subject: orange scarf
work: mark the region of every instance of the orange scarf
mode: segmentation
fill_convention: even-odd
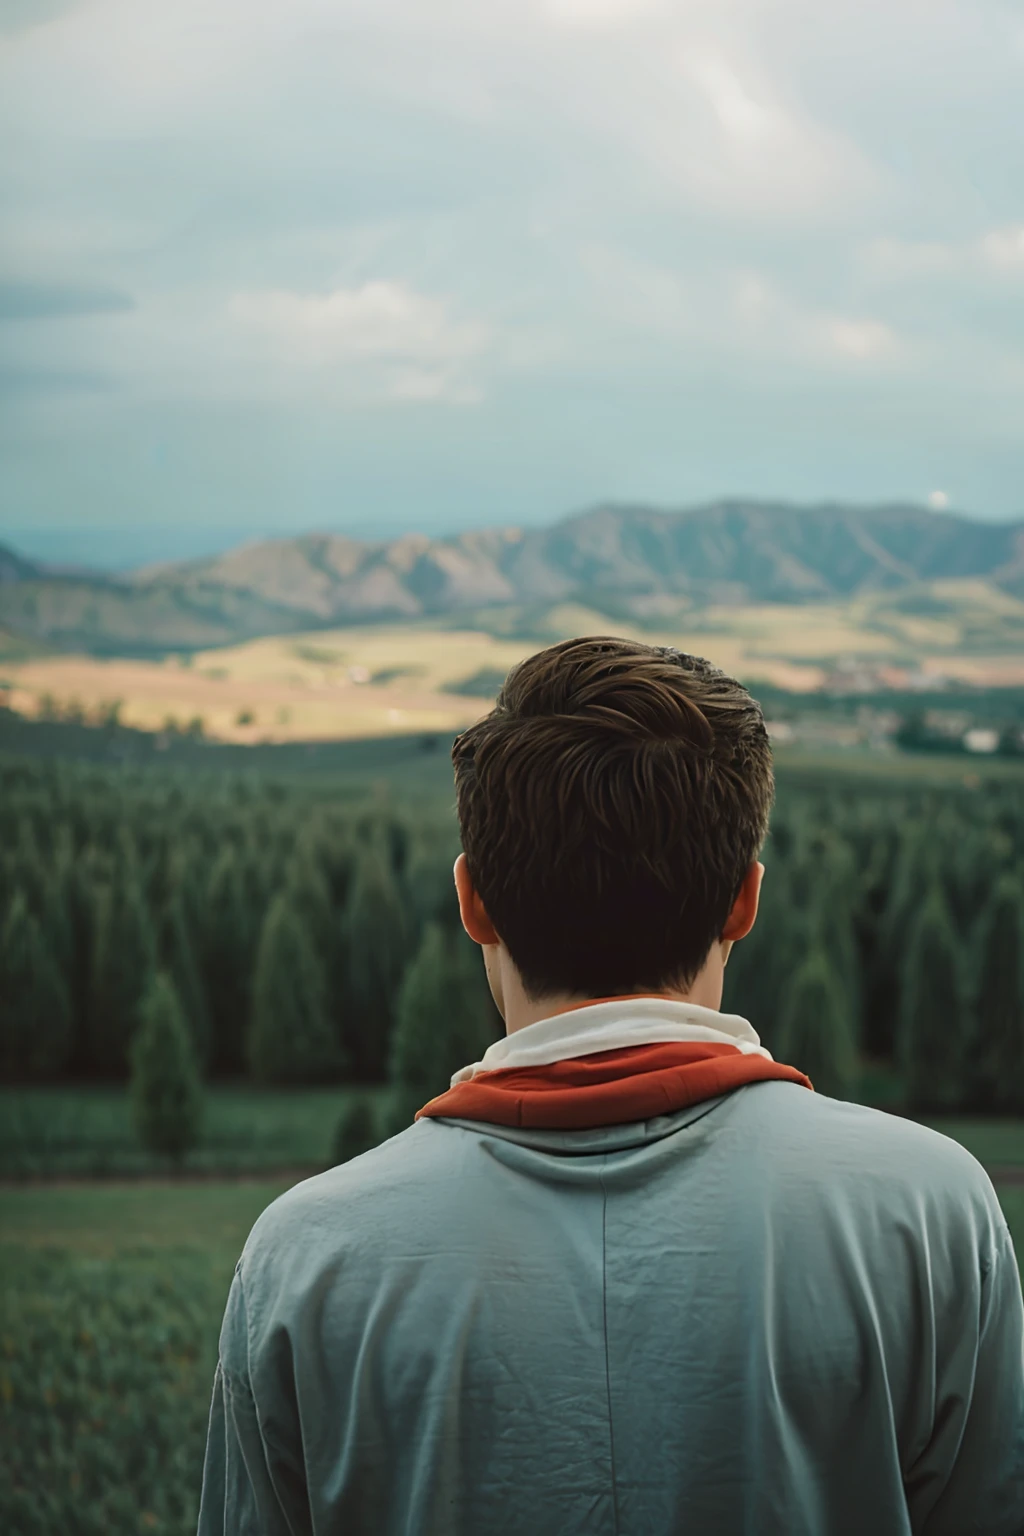
[[[810,1080],[796,1069],[726,1043],[672,1042],[610,1050],[540,1066],[508,1068],[481,1072],[431,1100],[417,1112],[416,1118],[447,1117],[525,1128],[576,1130],[641,1121],[671,1113],[732,1091],[753,1081],[782,1080],[812,1088]]]

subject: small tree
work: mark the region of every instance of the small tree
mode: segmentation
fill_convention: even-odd
[[[92,939],[88,1009],[88,1034],[92,1064],[102,1072],[122,1074],[128,1063],[129,1046],[139,1022],[139,1007],[152,976],[156,957],[154,934],[138,881],[133,874],[120,872],[114,883],[105,883],[96,889]]]
[[[409,951],[408,923],[402,899],[383,846],[378,843],[362,853],[349,895],[345,918],[348,959],[349,997],[345,1011],[346,1039],[356,1074],[365,1079],[380,1079],[387,1069],[391,1032],[394,1024],[396,999]]]
[[[251,994],[257,937],[241,861],[231,845],[224,848],[213,866],[207,891],[201,941],[204,983],[210,1006],[213,1063],[221,1070],[237,1073],[244,1065],[244,1041],[251,1010]]]
[[[202,1091],[193,1036],[185,1021],[175,988],[167,974],[157,973],[152,980],[141,1003],[139,1028],[132,1043],[130,1090],[136,1131],[143,1145],[152,1152],[168,1156],[179,1163],[198,1138],[202,1112]]]
[[[162,912],[158,934],[158,947],[161,966],[171,978],[182,1007],[184,1017],[192,1035],[199,1060],[206,1065],[210,1054],[210,1027],[208,1006],[202,979],[197,965],[192,936],[186,916],[186,906],[180,891],[175,890],[167,901]]]
[[[797,970],[789,995],[783,1005],[779,1053],[784,1060],[809,1075],[817,1091],[835,1098],[850,1098],[857,1087],[857,1062],[855,1040],[849,1003],[841,984],[822,948],[815,945]]]
[[[326,988],[322,963],[312,947],[301,920],[286,893],[281,893],[272,903],[265,918],[258,947],[253,992],[253,1019],[247,1042],[249,1066],[257,1081],[301,1083],[339,1074],[344,1059],[330,1026],[326,1005]]]
[[[380,1140],[377,1118],[372,1101],[366,1095],[360,1095],[349,1100],[339,1118],[334,1136],[332,1154],[334,1164],[340,1164],[360,1155],[376,1146]]]
[[[416,1109],[448,1087],[453,1072],[479,1058],[500,1032],[500,1022],[487,987],[479,952],[464,935],[431,922],[425,929],[421,944],[404,977],[397,1006],[397,1021],[391,1049],[390,1076],[393,1085],[391,1127],[397,1130],[410,1123]]]
[[[0,1061],[6,1072],[39,1076],[56,1073],[67,1064],[73,1044],[71,1010],[67,989],[38,921],[32,914],[22,891],[16,892],[0,929]]]
[[[769,1050],[776,1052],[782,1031],[782,1017],[792,978],[807,943],[805,914],[796,906],[786,866],[776,856],[767,868],[757,922],[749,935],[732,948],[726,971],[723,1006],[748,1018]]]
[[[421,833],[411,844],[402,883],[407,894],[407,905],[418,936],[427,922],[435,921],[446,927],[456,927],[459,921],[459,911],[453,876],[453,866],[460,847],[457,841]]]
[[[900,1019],[900,1058],[905,1071],[909,1107],[918,1112],[939,1112],[957,1107],[964,1095],[963,1058],[965,1003],[962,973],[955,937],[941,890],[935,885],[924,903],[911,934],[905,962]]]
[[[972,1058],[979,1108],[1016,1112],[1024,1111],[1024,902],[1018,882],[1006,877],[997,886],[981,918],[977,944],[978,969],[975,993],[975,1029]]]

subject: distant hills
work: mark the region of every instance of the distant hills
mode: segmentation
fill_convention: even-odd
[[[1024,522],[991,523],[903,504],[862,508],[840,505],[799,506],[748,501],[724,501],[676,512],[626,505],[606,505],[540,529],[487,529],[440,539],[413,534],[386,542],[357,541],[338,534],[311,534],[244,545],[217,557],[150,568],[123,579],[56,573],[0,546],[0,628],[13,640],[106,654],[140,654],[203,648],[252,638],[349,624],[434,619],[488,624],[501,612],[522,618],[558,603],[579,602],[608,615],[655,623],[714,605],[829,602],[951,579],[977,578],[1024,598]]]

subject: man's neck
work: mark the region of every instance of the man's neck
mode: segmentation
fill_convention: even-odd
[[[502,969],[502,997],[506,1034],[510,1035],[538,1021],[611,999],[567,993],[553,993],[535,998],[526,993],[519,975],[506,956],[506,962]],[[619,994],[626,997],[655,996],[691,1003],[718,1011],[721,1005],[724,964],[716,946],[705,965],[691,985],[684,989],[674,988]]]

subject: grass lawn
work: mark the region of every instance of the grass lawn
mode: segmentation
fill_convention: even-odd
[[[1019,1267],[1024,1274],[1024,1186],[997,1185],[997,1191],[1014,1243],[1017,1255]]]
[[[0,1090],[0,1178],[160,1174],[167,1171],[166,1163],[143,1150],[135,1137],[127,1093],[120,1087],[26,1087]],[[183,1171],[198,1173],[253,1173],[291,1169],[312,1171],[330,1165],[333,1132],[351,1090],[339,1086],[278,1091],[216,1086],[207,1090],[203,1130],[199,1145],[184,1158]],[[368,1090],[378,1097],[383,1090]]]
[[[62,1249],[93,1258],[108,1258],[149,1249],[192,1249],[205,1255],[229,1277],[249,1231],[264,1208],[295,1180],[250,1180],[226,1182],[150,1182],[36,1185],[0,1189],[0,1241],[6,1249]]]
[[[73,1532],[78,1536],[192,1536],[195,1528],[206,1422],[220,1320],[236,1258],[255,1218],[287,1186],[280,1182],[193,1183],[8,1187],[0,1195],[0,1529],[23,1536]]]
[[[167,1164],[142,1150],[133,1131],[128,1095],[122,1087],[67,1086],[0,1088],[0,1178],[126,1176],[166,1174]],[[184,1160],[183,1172],[199,1174],[259,1174],[290,1170],[310,1172],[330,1165],[333,1134],[343,1107],[354,1091],[343,1086],[273,1090],[217,1085],[207,1090],[204,1123],[200,1143]],[[967,1147],[987,1168],[1024,1165],[1024,1119],[951,1117],[928,1122]],[[903,1088],[891,1070],[876,1066],[865,1071],[864,1100],[883,1108],[896,1108]],[[387,1090],[374,1088],[367,1091],[381,1107]]]
[[[1024,1165],[1024,1120],[1011,1118],[977,1118],[949,1117],[927,1121],[932,1127],[962,1144],[988,1169]]]

